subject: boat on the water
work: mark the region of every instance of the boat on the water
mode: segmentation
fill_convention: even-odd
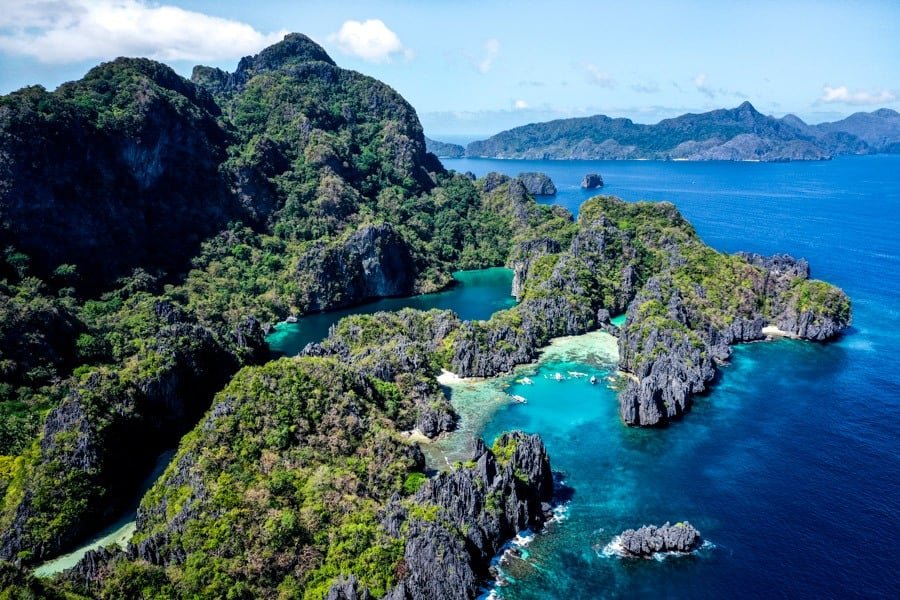
[[[597,382],[597,380],[596,376],[592,375],[589,380],[592,385],[596,384]]]
[[[527,403],[527,399],[525,397],[518,395],[511,395],[512,398],[515,402],[525,404],[523,403]]]
[[[565,378],[561,373],[557,372],[553,377],[556,381],[563,381]]]
[[[298,321],[298,317],[294,315],[289,315],[285,320],[286,323],[297,323]]]
[[[525,385],[531,385],[533,384],[533,380],[528,377],[524,377],[518,380],[517,381],[517,382]]]

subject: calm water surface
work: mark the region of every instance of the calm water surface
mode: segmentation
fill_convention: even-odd
[[[303,316],[295,323],[280,323],[267,338],[271,350],[278,355],[295,355],[305,347],[307,343],[320,341],[328,335],[330,327],[346,316],[356,314],[370,314],[381,311],[395,311],[405,308],[412,308],[421,310],[440,309],[454,310],[461,318],[466,320],[487,319],[495,312],[516,305],[511,293],[513,271],[501,267],[481,270],[461,271],[452,274],[457,284],[445,291],[403,298],[387,298],[349,308]]]
[[[838,158],[827,162],[778,164],[611,161],[538,161],[444,160],[446,167],[483,174],[494,170],[511,174],[532,170],[548,172],[560,191],[552,201],[573,209],[593,194],[577,188],[584,173],[600,172],[607,184],[602,191],[628,200],[655,199],[673,201],[708,244],[722,251],[786,252],[809,259],[814,276],[844,287],[854,302],[854,325],[840,341],[826,345],[787,341],[740,346],[713,392],[697,401],[691,414],[666,430],[627,429],[618,421],[614,389],[573,378],[560,383],[543,377],[558,371],[604,372],[603,362],[555,357],[535,367],[534,385],[524,386],[507,377],[508,392],[528,397],[528,405],[501,403],[477,428],[490,442],[500,431],[516,428],[543,434],[554,466],[575,490],[566,518],[527,546],[527,559],[511,561],[504,570],[514,581],[497,592],[504,598],[689,597],[782,597],[787,598],[900,597],[900,361],[895,347],[900,337],[900,156]],[[622,529],[667,521],[691,520],[714,546],[695,557],[629,562],[603,555],[602,548]]]

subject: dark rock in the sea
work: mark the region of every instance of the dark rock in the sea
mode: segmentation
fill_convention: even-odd
[[[671,525],[667,522],[662,527],[650,526],[644,526],[636,530],[630,529],[623,532],[619,537],[621,548],[626,555],[647,558],[658,552],[672,552],[687,553],[695,550],[700,547],[702,540],[700,533],[688,521]]]
[[[426,519],[406,514],[403,508],[396,504],[386,510],[383,522],[386,529],[393,534],[400,533],[406,519],[408,524],[404,562],[406,573],[399,583],[386,597],[392,600],[415,600],[421,598],[438,598],[452,600],[465,600],[475,597],[479,584],[489,577],[490,562],[506,540],[525,529],[538,530],[547,519],[547,508],[553,495],[553,478],[548,457],[539,436],[516,433],[502,435],[494,445],[501,450],[498,457],[478,440],[470,462],[450,472],[440,474],[430,480],[415,494],[417,505],[438,507],[437,519]]]
[[[550,177],[543,173],[535,172],[525,172],[519,174],[517,179],[522,182],[529,194],[541,196],[551,196],[557,194],[557,189]]]
[[[591,189],[596,189],[604,186],[604,182],[602,178],[599,174],[593,173],[589,173],[584,176],[581,182],[581,188],[590,190]]]

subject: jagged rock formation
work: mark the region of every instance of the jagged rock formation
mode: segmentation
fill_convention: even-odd
[[[619,339],[620,368],[635,377],[620,395],[620,414],[628,425],[658,426],[683,415],[689,408],[692,396],[705,391],[717,372],[716,362],[730,358],[730,344],[764,339],[763,328],[770,323],[799,338],[820,341],[830,339],[850,324],[850,302],[842,292],[825,283],[809,280],[808,263],[783,255],[767,258],[756,255],[740,255],[727,259],[731,263],[713,277],[693,281],[687,289],[677,282],[677,277],[659,276],[650,279],[629,307],[627,318]],[[727,300],[730,312],[725,316],[709,301],[712,297]],[[723,289],[723,285],[738,286],[731,290]]]
[[[368,226],[358,230],[345,241],[330,245],[319,241],[301,256],[296,268],[296,282],[305,295],[302,303],[308,311],[316,311],[354,304],[372,298],[408,295],[413,292],[417,274],[411,251],[405,240],[388,224]]]
[[[103,550],[90,553],[66,576],[71,583],[94,594],[115,587],[125,564],[149,564],[158,574],[157,589],[169,586],[172,596],[210,596],[238,586],[255,597],[273,589],[321,593],[326,598],[471,598],[488,575],[489,562],[505,541],[523,529],[540,527],[545,522],[553,495],[553,479],[547,454],[539,437],[516,433],[502,435],[490,450],[478,441],[470,461],[429,479],[422,474],[423,458],[417,447],[402,443],[394,426],[390,388],[335,361],[295,357],[244,370],[218,395],[216,404],[181,447],[170,468],[142,502],[135,539],[126,551]],[[200,555],[207,557],[202,564],[188,559]],[[223,473],[241,473],[240,478],[223,477]],[[207,552],[212,538],[216,550]]]
[[[639,124],[623,118],[614,119],[601,115],[531,124],[499,133],[486,140],[473,142],[466,147],[466,155],[472,157],[535,159],[625,159],[748,160],[773,161],[827,159],[839,154],[861,154],[877,152],[896,152],[900,144],[900,120],[896,112],[884,109],[870,114],[860,113],[840,122],[809,126],[793,115],[780,119],[760,114],[748,101],[733,109],[721,109],[699,114],[687,114],[652,125]]]
[[[389,86],[340,67],[306,36],[291,34],[279,43],[241,61],[234,73],[203,67],[195,68],[193,84],[159,63],[143,59],[122,59],[94,68],[86,78],[49,93],[34,87],[0,98],[0,270],[0,356],[0,455],[14,455],[0,473],[0,557],[21,559],[26,564],[61,551],[114,512],[152,455],[193,425],[222,384],[242,366],[267,359],[263,330],[286,315],[350,305],[370,298],[436,290],[448,283],[452,270],[503,264],[525,230],[537,223],[555,222],[560,212],[535,205],[520,182],[503,181],[490,193],[465,176],[447,173],[426,147],[414,109]],[[434,436],[453,427],[454,418],[435,381],[399,370],[389,382],[410,406],[396,417],[401,426]]]
[[[475,597],[480,584],[489,577],[488,566],[503,543],[521,530],[540,528],[547,518],[553,493],[553,480],[548,458],[539,437],[516,433],[502,435],[490,451],[478,440],[470,465],[440,474],[425,484],[414,497],[416,507],[434,508],[433,516],[429,511],[425,519],[415,514],[422,510],[410,511],[397,506],[389,507],[384,523],[387,530],[399,536],[407,529],[404,562],[407,573],[386,597],[392,600],[414,600],[420,598],[442,598],[463,600]]]
[[[702,540],[700,533],[689,522],[685,521],[671,525],[667,522],[662,527],[650,526],[644,526],[636,530],[630,529],[623,532],[618,538],[618,545],[626,556],[648,558],[659,552],[674,552],[685,553],[693,551],[700,547]]]
[[[517,178],[524,185],[525,189],[529,194],[539,196],[551,196],[557,194],[557,189],[550,177],[543,173],[535,172],[526,172],[518,174]]]
[[[581,182],[580,187],[583,189],[596,189],[600,187],[603,187],[604,183],[602,178],[599,174],[593,173],[589,173],[584,176]]]
[[[554,337],[579,334],[602,326],[612,331],[608,315],[627,310],[626,324],[616,330],[619,336],[619,367],[631,378],[620,397],[620,415],[628,425],[662,426],[688,412],[693,395],[706,391],[717,374],[717,364],[730,358],[730,344],[763,339],[765,327],[773,325],[796,337],[818,341],[828,340],[850,324],[850,301],[842,291],[824,282],[810,280],[808,263],[788,256],[723,255],[707,247],[670,203],[626,203],[613,198],[598,197],[582,205],[577,232],[563,230],[559,236],[535,238],[521,242],[514,256],[514,293],[521,303],[513,309],[498,312],[489,321],[461,322],[452,313],[405,311],[400,321],[386,315],[360,316],[341,322],[316,352],[339,355],[344,361],[389,361],[403,371],[416,370],[426,376],[435,374],[439,366],[462,376],[489,377],[535,359],[538,349]],[[399,350],[390,342],[401,330]],[[406,357],[413,347],[415,359]]]
[[[133,364],[119,372],[103,368],[90,373],[45,419],[36,461],[23,473],[22,495],[0,538],[0,558],[7,560],[21,558],[23,551],[29,560],[38,560],[58,553],[121,510],[120,501],[140,479],[140,475],[161,451],[172,446],[206,409],[210,398],[237,368],[240,359],[234,354],[233,341],[224,340],[208,329],[194,323],[170,305],[158,302],[155,309],[161,326],[152,342]],[[249,323],[243,333],[243,343],[264,346],[258,324]],[[69,507],[75,497],[79,504]],[[150,370],[159,363],[163,367]]]

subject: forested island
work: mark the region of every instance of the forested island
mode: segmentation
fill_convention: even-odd
[[[600,115],[530,124],[499,133],[485,140],[472,142],[466,147],[466,157],[521,159],[643,159],[668,160],[747,160],[764,161],[825,160],[838,155],[900,152],[900,113],[890,109],[882,109],[869,113],[857,113],[837,122],[809,125],[794,115],[777,118],[761,114],[748,101],[733,109],[720,109],[698,114],[686,114],[651,125],[635,123],[629,119]]]
[[[619,335],[620,367],[630,381],[620,397],[622,420],[628,425],[659,426],[688,412],[693,395],[707,390],[734,343],[765,338],[771,331],[820,342],[832,338],[851,322],[850,300],[839,288],[811,279],[807,263],[786,256],[726,255],[707,247],[673,205],[597,197],[584,204],[577,220],[563,208],[536,203],[522,179],[495,174],[475,179],[447,170],[427,148],[415,110],[386,84],[339,66],[308,37],[295,34],[241,62],[233,73],[197,66],[190,82],[156,61],[126,58],[103,64],[51,93],[36,85],[0,98],[0,537],[0,591],[49,597],[134,597],[471,598],[489,576],[490,559],[515,532],[542,526],[555,496],[551,463],[539,437],[510,432],[442,473],[427,472],[421,450],[404,434],[415,430],[431,438],[454,429],[457,417],[435,378],[442,368],[464,377],[497,375],[534,359],[551,338],[605,328]],[[264,335],[288,316],[356,304],[367,299],[442,290],[455,270],[502,265],[514,268],[517,305],[484,321],[464,321],[449,311],[406,311],[347,317],[302,356],[271,361]],[[161,451],[177,446],[171,465],[142,500],[130,546],[90,552],[75,568],[52,579],[35,579],[27,569],[72,547],[115,514]],[[610,315],[626,312],[621,330],[609,324]]]

